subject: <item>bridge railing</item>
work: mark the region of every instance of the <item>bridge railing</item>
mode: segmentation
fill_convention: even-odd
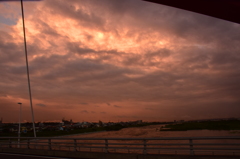
[[[39,137],[35,138],[31,137],[20,137],[22,138],[13,137],[9,138],[5,137],[0,137],[0,148],[15,148],[38,149],[58,150],[73,151],[82,151],[101,152],[110,153],[114,152],[123,153],[127,153],[160,154],[188,154],[193,155],[197,154],[218,155],[240,155],[240,136],[236,137],[178,137],[170,138],[172,137],[160,138],[75,138],[53,137],[49,138],[43,137]]]

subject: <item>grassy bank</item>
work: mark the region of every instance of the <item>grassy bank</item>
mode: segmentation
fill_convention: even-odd
[[[174,124],[165,125],[161,131],[179,131],[196,130],[201,130],[205,129],[210,130],[240,130],[240,120],[227,120],[223,121],[211,121],[193,122],[189,122]]]
[[[133,125],[129,125],[125,126],[118,124],[111,126],[104,127],[92,128],[79,128],[67,131],[51,131],[47,130],[39,132],[37,132],[37,137],[51,137],[60,136],[69,135],[85,133],[95,132],[102,131],[116,131],[120,130],[124,128],[133,127],[139,127],[151,125],[160,124],[156,122],[153,123],[146,123]],[[19,135],[15,132],[16,133],[10,132],[6,132],[8,133],[0,133],[0,137],[16,137]],[[34,137],[33,132],[28,132],[26,133],[21,133],[21,137]]]
[[[36,133],[37,137],[49,137],[60,136],[76,134],[92,132],[103,131],[105,130],[102,128],[88,128],[86,129],[77,129],[66,131],[44,131],[38,132]],[[19,135],[15,132],[10,132],[12,133],[0,133],[0,137],[16,137]],[[21,133],[21,137],[32,137],[34,136],[33,132],[29,132],[25,133]]]

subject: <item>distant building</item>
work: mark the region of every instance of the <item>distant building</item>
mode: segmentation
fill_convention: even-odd
[[[137,120],[137,124],[142,124],[142,120]]]
[[[1,127],[3,126],[3,119],[1,117],[0,124],[0,131],[1,133],[2,129]]]
[[[72,125],[73,123],[72,119],[69,120],[71,121],[65,120],[63,117],[62,121],[64,124],[65,125]]]

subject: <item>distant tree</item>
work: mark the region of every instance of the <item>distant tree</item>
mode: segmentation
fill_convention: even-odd
[[[100,119],[99,121],[99,126],[102,127],[103,125],[103,123]]]

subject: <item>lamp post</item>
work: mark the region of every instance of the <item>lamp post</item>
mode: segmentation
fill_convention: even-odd
[[[18,137],[18,149],[20,147],[19,144],[20,144],[20,140],[21,126],[21,107],[22,103],[19,102],[18,104],[20,105],[19,118],[19,124]]]

